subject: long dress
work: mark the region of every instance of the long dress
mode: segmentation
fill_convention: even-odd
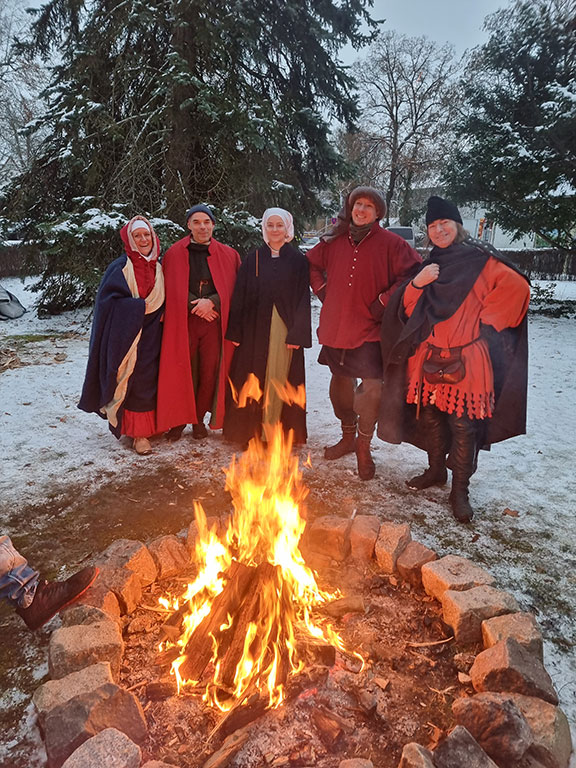
[[[308,263],[301,251],[286,243],[275,257],[267,245],[263,244],[247,256],[239,271],[232,299],[226,338],[238,343],[232,360],[224,421],[224,436],[231,441],[245,443],[253,437],[264,437],[263,426],[280,422],[285,432],[293,430],[294,444],[304,444],[307,438],[305,400],[299,404],[290,396],[305,395],[305,372],[303,348],[311,346],[310,292]],[[258,397],[238,398],[244,387],[251,380],[262,394]],[[296,345],[298,349],[288,349],[286,345]]]
[[[78,407],[87,412],[93,412],[108,420],[111,432],[116,436],[149,437],[157,432],[156,419],[158,370],[162,335],[162,317],[164,306],[164,285],[161,265],[157,259],[150,262],[129,247],[125,226],[121,232],[127,253],[110,264],[103,277],[96,298],[86,374]]]

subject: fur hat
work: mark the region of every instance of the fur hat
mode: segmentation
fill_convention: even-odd
[[[438,196],[432,196],[428,199],[426,215],[426,226],[437,220],[442,219],[452,220],[458,223],[463,224],[462,218],[458,209],[453,203]]]
[[[188,209],[186,213],[186,224],[192,215],[197,212],[205,213],[211,219],[214,224],[216,223],[214,214],[208,206],[201,204],[197,204]]]
[[[348,199],[348,210],[351,212],[353,205],[358,198],[363,197],[370,199],[375,204],[378,221],[386,215],[387,207],[384,197],[380,191],[372,187],[366,186],[358,186],[350,192]]]

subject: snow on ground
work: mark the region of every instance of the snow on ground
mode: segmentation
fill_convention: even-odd
[[[355,475],[355,457],[347,457],[340,462],[325,462],[321,448],[338,437],[338,427],[328,402],[328,370],[316,363],[318,347],[307,351],[307,373],[309,448],[314,468],[307,472],[312,485],[333,484],[344,489],[346,503],[358,503],[359,511],[379,513],[382,518],[411,522],[414,538],[435,548],[441,555],[451,553],[469,556],[495,573],[501,587],[515,594],[523,609],[535,612],[545,635],[545,661],[576,737],[576,575],[576,475],[574,470],[576,423],[576,319],[531,316],[529,325],[530,347],[528,434],[500,444],[481,454],[478,471],[471,482],[471,500],[478,513],[471,528],[454,523],[446,504],[447,489],[433,489],[420,495],[407,492],[402,481],[425,467],[425,455],[410,445],[391,446],[376,440],[373,446],[378,478],[362,484]],[[0,372],[0,429],[3,447],[0,486],[0,511],[47,500],[70,485],[81,487],[86,494],[101,485],[142,470],[148,461],[160,464],[189,463],[190,441],[156,443],[154,457],[136,457],[124,440],[116,441],[109,433],[105,422],[76,408],[87,358],[90,312],[80,311],[40,320],[32,309],[20,319],[0,323],[0,348],[17,349],[22,362],[31,364]],[[215,463],[231,455],[218,433],[210,436],[206,456]],[[3,278],[2,285],[17,295],[26,306],[31,306],[33,298],[20,280]],[[555,294],[562,299],[576,299],[576,282],[559,282]],[[24,345],[17,338],[29,334],[41,337]],[[517,518],[503,511],[507,509],[518,513]]]

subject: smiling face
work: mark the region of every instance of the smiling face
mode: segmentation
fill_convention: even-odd
[[[153,244],[151,233],[148,228],[140,227],[139,228],[133,229],[131,233],[135,244],[140,254],[147,256],[150,254]]]
[[[437,219],[429,224],[427,230],[429,238],[434,245],[440,248],[447,248],[455,241],[458,231],[456,222],[450,219]]]
[[[187,226],[190,231],[195,242],[201,244],[208,244],[211,240],[214,227],[214,223],[210,217],[204,212],[196,212],[188,219]]]
[[[370,198],[364,197],[358,197],[353,204],[351,215],[352,221],[356,226],[366,226],[374,223],[377,219],[377,212],[375,204]]]
[[[277,215],[272,215],[267,220],[265,225],[266,237],[268,244],[272,250],[278,251],[285,244],[287,236],[287,231],[286,226],[282,218]]]

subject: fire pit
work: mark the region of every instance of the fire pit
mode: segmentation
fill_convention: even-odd
[[[328,567],[320,580],[305,561],[299,546],[306,526],[302,505],[307,493],[291,444],[279,430],[269,433],[267,444],[252,441],[247,452],[234,459],[226,474],[226,487],[232,498],[233,513],[224,523],[208,525],[202,507],[196,503],[195,576],[184,591],[175,584],[159,600],[165,611],[153,622],[148,612],[148,635],[161,637],[160,647],[144,646],[138,633],[125,649],[124,682],[131,689],[140,681],[150,705],[147,711],[154,755],[186,767],[227,765],[235,752],[237,766],[335,766],[345,756],[371,756],[378,766],[396,766],[404,743],[412,738],[431,745],[451,722],[447,693],[456,689],[449,632],[443,623],[436,603],[391,576],[384,576],[363,565],[359,570]],[[233,744],[221,741],[235,733]],[[143,687],[142,668],[148,668]],[[154,605],[147,597],[146,610]]]
[[[345,653],[343,642],[327,620],[313,618],[313,611],[339,595],[320,591],[313,573],[305,563],[298,546],[306,524],[300,513],[300,503],[306,495],[296,457],[292,455],[291,438],[285,439],[281,429],[270,430],[266,444],[253,440],[248,449],[227,471],[227,489],[231,494],[234,511],[221,534],[207,527],[204,509],[196,502],[195,511],[198,534],[196,548],[197,578],[173,605],[175,612],[165,624],[167,636],[182,632],[175,646],[168,640],[166,654],[170,655],[172,646],[178,656],[172,667],[180,689],[187,683],[198,684],[211,665],[204,701],[225,712],[241,704],[254,694],[266,701],[266,707],[278,707],[284,699],[287,680],[303,670],[310,650],[316,645],[320,652],[328,646]]]
[[[266,446],[256,442],[225,471],[233,510],[227,518],[208,519],[198,503],[186,539],[166,535],[147,544],[124,539],[112,544],[99,560],[102,570],[98,583],[62,617],[64,626],[50,638],[49,662],[52,679],[33,695],[45,738],[50,768],[106,765],[106,757],[124,749],[132,753],[130,765],[148,767],[147,759],[182,768],[339,768],[344,759],[359,758],[358,768],[395,768],[400,765],[466,765],[473,754],[484,766],[494,754],[499,768],[522,768],[524,755],[548,765],[566,768],[571,747],[568,725],[542,661],[542,638],[531,615],[522,612],[513,597],[493,587],[494,577],[464,558],[442,557],[412,540],[408,524],[381,523],[376,516],[348,514],[305,521],[304,501],[307,493],[297,459],[281,432],[269,432]]]

